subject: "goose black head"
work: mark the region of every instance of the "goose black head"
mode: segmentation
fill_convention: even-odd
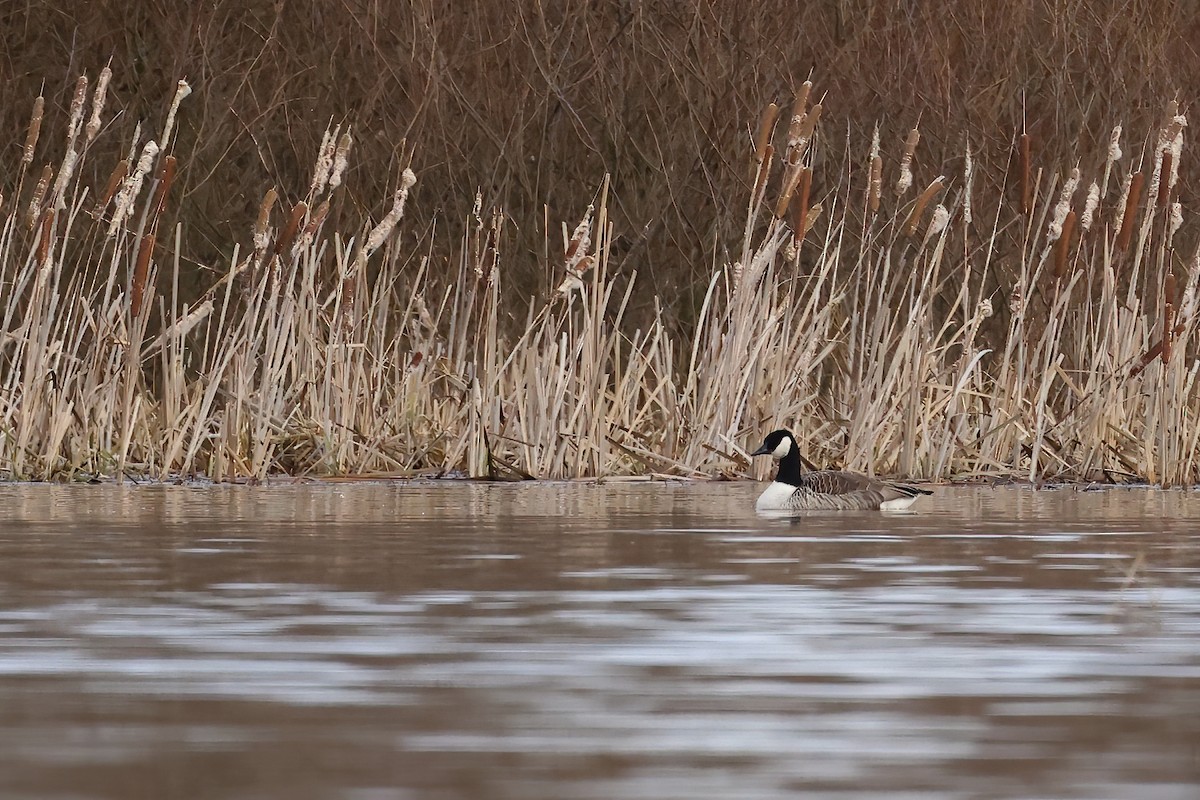
[[[794,437],[790,431],[783,429],[773,431],[767,435],[762,445],[750,455],[752,456],[765,455],[770,455],[778,461],[797,451],[797,447]]]

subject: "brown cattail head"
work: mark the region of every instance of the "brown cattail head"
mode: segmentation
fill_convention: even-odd
[[[795,124],[796,120],[803,117],[807,109],[807,104],[812,88],[812,81],[805,81],[801,86],[794,99],[792,109],[791,124]]]
[[[130,303],[130,316],[134,319],[138,318],[145,304],[144,299],[156,236],[152,233],[147,233],[141,238],[131,286]]]
[[[1116,243],[1118,250],[1124,251],[1128,249],[1134,226],[1134,219],[1144,181],[1144,174],[1140,172],[1133,175],[1124,208],[1123,216]]]
[[[68,131],[68,150],[72,147],[81,130],[84,104],[86,100],[88,81],[86,75],[81,75],[78,79],[70,107]]]
[[[811,192],[812,172],[811,168],[803,168],[797,192],[790,205],[794,247],[798,248],[806,230],[809,207],[809,197]]]
[[[899,174],[895,188],[895,192],[899,197],[906,193],[913,183],[912,162],[915,152],[920,140],[920,130],[915,126],[908,134],[900,163]]]
[[[1020,163],[1019,167],[1020,185],[1020,210],[1023,215],[1029,214],[1032,209],[1032,186],[1031,163],[1031,136],[1027,133],[1023,133],[1020,138],[1019,149]]]
[[[301,224],[308,210],[307,203],[300,201],[293,208],[287,224],[277,240],[274,250],[275,255],[290,253]]]
[[[932,198],[943,188],[945,177],[940,175],[925,189],[917,199],[905,225],[905,232],[907,236],[914,236],[924,210]]]
[[[40,133],[44,110],[44,97],[40,95],[35,99],[23,152],[21,163],[27,166],[32,162]]]
[[[341,185],[344,173],[348,165],[348,156],[353,143],[353,139],[349,129],[340,137],[335,150],[328,183],[328,187],[331,192],[335,190]]]
[[[122,159],[114,168],[107,182],[103,193],[97,204],[95,214],[98,218],[104,211],[113,198],[128,174],[130,163],[127,159]]]
[[[1156,207],[1160,209],[1166,208],[1170,200],[1171,181],[1168,179],[1172,172],[1172,164],[1173,154],[1170,148],[1163,148],[1162,155],[1160,177],[1158,188],[1158,195],[1156,201]]]
[[[158,220],[165,206],[168,195],[174,180],[176,169],[176,158],[172,156],[166,156],[159,170],[157,187],[152,206],[152,228],[157,225]]]
[[[868,203],[869,208],[872,213],[877,213],[880,207],[881,202],[882,184],[882,174],[883,164],[881,155],[876,155],[872,160],[870,166],[870,173]]]
[[[39,217],[44,200],[54,174],[53,166],[46,164],[35,186],[28,205],[27,222],[30,229],[35,226]]]
[[[47,266],[50,262],[51,246],[51,240],[54,222],[56,213],[54,209],[47,209],[45,213],[41,216],[41,221],[40,232],[38,242],[37,261],[38,265]]]
[[[822,113],[822,105],[818,103],[814,105],[810,111],[801,117],[794,118],[790,127],[786,153],[786,160],[789,166],[799,166],[810,143],[817,123]]]
[[[256,253],[260,253],[265,251],[269,242],[270,216],[278,198],[277,190],[273,186],[264,196],[258,212],[253,230],[253,245]]]
[[[327,197],[318,207],[311,217],[300,236],[297,240],[294,248],[298,249],[307,247],[315,237],[317,232],[326,218],[330,210],[330,201]]]
[[[755,169],[766,161],[768,156],[767,147],[771,138],[780,110],[778,105],[772,102],[764,110],[761,116],[755,142]]]

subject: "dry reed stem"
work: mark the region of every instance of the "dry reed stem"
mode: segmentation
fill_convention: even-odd
[[[1109,181],[1113,165],[1122,158],[1123,154],[1120,144],[1122,132],[1122,125],[1118,124],[1112,130],[1106,155],[1103,178],[1100,184],[1100,198],[1104,200],[1107,196]]]
[[[1175,325],[1175,313],[1176,293],[1175,278],[1173,274],[1168,272],[1164,280],[1162,333],[1162,348],[1161,357],[1164,365],[1168,365],[1171,359]]]
[[[1136,210],[1145,178],[1141,171],[1132,176],[1123,209],[1119,231],[1116,243],[1117,249],[1121,251],[1127,251],[1135,223]]]
[[[963,174],[964,181],[962,206],[963,224],[968,227],[973,223],[972,191],[973,187],[974,164],[969,140],[965,146]]]
[[[1022,215],[1028,215],[1032,210],[1032,185],[1031,136],[1027,133],[1022,133],[1019,142],[1020,209]]]

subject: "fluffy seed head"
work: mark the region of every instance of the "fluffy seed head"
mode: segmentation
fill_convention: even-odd
[[[86,140],[89,144],[96,136],[102,124],[102,114],[106,101],[107,90],[113,73],[109,67],[105,66],[99,76],[93,96],[91,115],[86,127]]]
[[[1083,231],[1089,230],[1093,222],[1094,217],[1094,213],[1098,205],[1100,197],[1100,187],[1096,182],[1092,182],[1089,187],[1080,221],[1081,227]]]
[[[334,191],[340,186],[348,163],[348,155],[353,143],[352,135],[348,129],[341,137],[334,153],[332,166],[329,181],[329,190]]]
[[[40,95],[35,99],[22,157],[22,164],[28,165],[32,162],[39,137],[44,110],[44,97]]]

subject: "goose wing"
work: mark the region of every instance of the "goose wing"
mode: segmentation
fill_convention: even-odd
[[[827,470],[805,473],[791,499],[793,509],[877,510],[885,502],[914,497],[919,493],[929,494],[929,492],[911,487],[886,482],[853,472]]]

